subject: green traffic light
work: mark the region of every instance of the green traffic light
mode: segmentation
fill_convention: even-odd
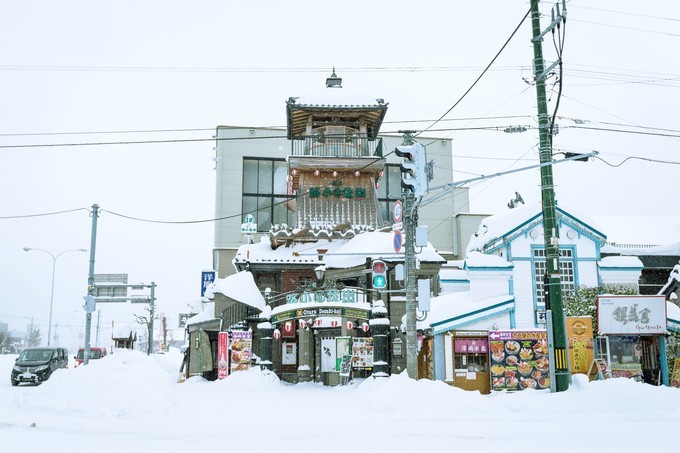
[[[386,287],[386,278],[381,275],[377,275],[373,277],[373,287],[376,288],[382,288]]]

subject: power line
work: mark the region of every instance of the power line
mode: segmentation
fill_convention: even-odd
[[[509,43],[531,12],[530,8],[525,15],[494,57],[477,78],[472,84],[454,104],[436,121],[426,129],[415,134],[414,137],[422,133],[427,131],[440,121],[458,105],[467,95],[481,79],[500,55],[505,48]]]
[[[88,66],[44,65],[0,65],[0,71],[49,71],[72,72],[166,72],[215,73],[328,73],[329,67],[311,67],[166,67],[132,66]],[[379,66],[336,68],[342,72],[353,73],[420,72],[463,72],[478,71],[481,67],[469,66]],[[502,66],[494,69],[496,71],[515,71],[518,66]]]
[[[645,29],[641,29],[633,27],[624,26],[602,23],[601,22],[589,21],[580,19],[576,19],[570,18],[570,21],[602,26],[621,29],[642,32],[653,34],[666,35],[664,36],[680,37],[680,34],[650,30]]]
[[[633,13],[613,10],[583,6],[570,4],[570,8],[587,9],[597,11],[626,15],[630,15],[632,16],[649,18],[662,20],[675,21],[679,23],[680,19],[665,17],[649,15],[637,13]]]
[[[49,216],[62,214],[67,213],[83,210],[85,210],[89,212],[89,208],[76,208],[74,209],[66,210],[35,214],[18,215],[12,216],[0,216],[0,219],[10,219],[29,218],[34,217]]]

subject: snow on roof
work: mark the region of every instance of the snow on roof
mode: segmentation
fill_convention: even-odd
[[[128,338],[132,335],[134,337],[139,325],[132,325],[128,323],[122,322],[114,322],[112,330],[112,338]]]
[[[600,268],[631,268],[642,269],[644,266],[640,259],[634,256],[609,256],[601,259],[598,263]]]
[[[335,255],[331,254],[324,258],[325,263],[328,268],[336,268],[343,269],[363,265],[367,256],[376,259],[380,258],[386,261],[403,261],[403,256],[399,256],[395,255],[393,243],[395,235],[391,232],[383,232],[376,231],[358,234],[353,238],[348,240],[334,251]],[[429,242],[427,247],[423,247],[417,254],[417,258],[422,262],[439,262],[444,263],[445,259],[439,255]]]
[[[465,262],[465,266],[468,268],[481,267],[485,267],[512,268],[513,264],[501,257],[496,255],[484,254],[478,251],[468,252]]]
[[[336,268],[343,269],[363,265],[366,257],[379,258],[389,261],[403,261],[403,257],[395,255],[393,244],[394,235],[390,232],[374,232],[363,232],[350,239],[338,239],[330,241],[321,239],[313,243],[298,243],[289,247],[281,246],[276,249],[272,249],[268,238],[263,236],[260,242],[256,244],[247,244],[240,246],[233,261],[238,263],[307,264],[312,265],[325,264],[327,268]],[[430,244],[417,254],[419,261],[434,262],[441,262],[445,261]],[[318,258],[319,254],[318,250],[325,250],[322,262]]]
[[[341,246],[347,240],[338,240],[330,241],[321,239],[313,243],[298,243],[288,247],[283,245],[273,250],[267,236],[263,236],[260,242],[255,244],[244,244],[239,247],[233,262],[242,263],[248,262],[253,263],[307,264],[319,264],[318,254],[317,249],[322,249],[330,252]]]
[[[641,247],[637,248],[635,247],[617,248],[616,246],[612,246],[613,249],[623,255],[652,256],[680,256],[680,242],[676,242],[665,245],[650,247]],[[656,234],[656,229],[649,235]]]
[[[214,291],[225,295],[234,300],[262,311],[266,305],[265,300],[255,282],[253,275],[248,271],[242,271],[222,279],[218,279],[214,286]]]
[[[666,306],[667,304],[667,317],[669,320],[673,320],[677,322],[678,323],[680,323],[680,307],[671,302],[667,301]]]
[[[540,203],[530,203],[493,215],[482,220],[478,230],[472,237],[468,245],[467,251],[482,250],[486,244],[504,236],[521,226],[542,215],[542,207]],[[570,209],[557,206],[557,210],[563,215],[567,215],[586,225],[597,233],[605,237],[600,231],[593,220],[588,216]]]
[[[339,87],[334,87],[330,88],[326,87],[312,92],[296,98],[294,105],[298,106],[317,107],[330,107],[334,108],[343,107],[363,107],[383,107],[385,104],[376,98]]]
[[[477,317],[486,316],[495,311],[505,311],[510,303],[514,308],[514,296],[509,294],[482,299],[472,300],[470,292],[452,293],[432,298],[431,301],[431,310],[426,320],[418,323],[418,328],[422,330],[431,326],[437,331],[437,327],[433,324],[440,324],[450,321],[444,325],[461,325],[475,320],[471,313],[475,313]]]
[[[187,326],[201,323],[207,321],[211,321],[216,319],[214,315],[214,302],[203,303],[203,311],[195,315],[188,319],[186,324]]]

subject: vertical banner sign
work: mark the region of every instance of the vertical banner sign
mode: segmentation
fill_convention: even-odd
[[[207,287],[214,282],[215,278],[215,271],[204,271],[203,270],[202,275],[201,297],[203,297],[205,294]]]
[[[491,385],[493,390],[506,390],[513,391],[526,389],[550,388],[547,331],[489,331],[489,349],[491,353]]]
[[[571,373],[574,374],[580,373],[587,374],[590,366],[594,359],[594,354],[592,328],[592,319],[589,317],[566,317],[566,326],[569,350],[571,361]]]
[[[680,358],[676,357],[674,360],[673,368],[671,371],[671,379],[670,386],[673,387],[680,388]]]
[[[336,337],[336,371],[341,371],[342,366],[342,362],[345,358],[347,356],[351,355],[351,346],[350,348],[351,337]]]
[[[229,369],[228,366],[228,332],[218,332],[218,349],[217,353],[218,361],[218,379],[223,379],[227,377]]]
[[[235,371],[248,370],[250,366],[252,343],[252,331],[232,331],[232,338],[230,355],[231,363],[231,372]]]

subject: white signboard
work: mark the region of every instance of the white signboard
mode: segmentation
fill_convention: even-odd
[[[638,335],[651,335],[658,334],[665,335],[667,319],[665,296],[599,296],[597,302],[597,311],[598,331],[607,334]]]

